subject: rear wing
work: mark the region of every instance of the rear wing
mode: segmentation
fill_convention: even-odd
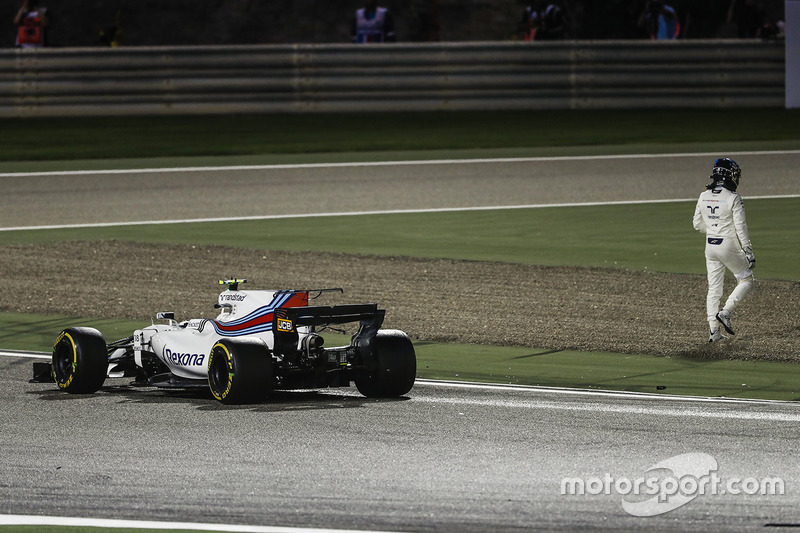
[[[297,352],[299,335],[297,331],[298,327],[309,326],[313,327],[356,322],[360,322],[359,329],[351,340],[351,346],[358,348],[365,355],[371,354],[372,341],[383,322],[385,315],[385,310],[381,309],[374,303],[366,304],[350,304],[330,306],[316,306],[281,308],[275,310],[273,321],[274,350],[278,355],[289,356]]]

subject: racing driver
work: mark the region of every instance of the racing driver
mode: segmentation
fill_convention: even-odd
[[[696,230],[706,234],[705,254],[708,280],[707,307],[708,322],[710,326],[709,342],[717,342],[727,338],[720,332],[720,325],[730,335],[734,334],[731,318],[734,309],[753,287],[753,270],[756,261],[752,251],[742,199],[736,191],[740,181],[741,169],[736,162],[728,158],[715,159],[710,183],[698,199],[693,219],[693,225]],[[734,274],[737,284],[720,311],[719,307],[722,295],[726,268]]]

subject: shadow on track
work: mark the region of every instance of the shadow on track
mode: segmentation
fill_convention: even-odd
[[[235,405],[224,405],[213,398],[209,390],[205,388],[167,389],[152,387],[131,386],[127,381],[119,378],[118,383],[106,385],[94,394],[69,394],[55,388],[27,392],[44,401],[96,401],[101,402],[111,400],[117,403],[158,404],[191,404],[201,411],[245,410],[255,412],[274,412],[352,408],[368,407],[370,404],[405,401],[410,397],[390,398],[368,398],[354,395],[333,393],[326,390],[274,391],[266,402],[257,404]]]

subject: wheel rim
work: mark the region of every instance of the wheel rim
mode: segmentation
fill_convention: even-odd
[[[217,350],[212,350],[212,362],[211,367],[209,370],[209,379],[212,390],[218,397],[227,388],[229,380],[228,364],[226,358]]]
[[[56,375],[59,380],[65,379],[70,373],[73,360],[73,353],[68,344],[62,342],[57,345],[54,353],[53,360],[54,368]]]

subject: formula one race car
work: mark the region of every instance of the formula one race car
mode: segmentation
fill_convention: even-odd
[[[83,327],[66,328],[56,339],[51,363],[34,363],[34,381],[55,381],[59,388],[70,393],[86,394],[98,391],[107,377],[135,376],[134,385],[162,387],[208,387],[216,399],[227,404],[261,402],[274,390],[305,389],[349,386],[352,381],[366,397],[397,397],[406,394],[415,383],[416,357],[412,342],[404,332],[397,330],[380,330],[386,312],[373,303],[326,306],[309,306],[309,301],[323,293],[342,289],[294,290],[238,290],[244,279],[220,280],[228,288],[222,292],[215,307],[221,311],[215,319],[195,319],[177,323],[173,313],[158,313],[155,319],[165,321],[134,331],[132,336],[107,344],[99,330]],[[326,326],[360,322],[348,346],[324,347],[324,339],[319,334]]]

